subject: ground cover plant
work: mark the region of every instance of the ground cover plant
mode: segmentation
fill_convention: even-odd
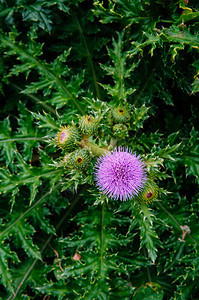
[[[198,231],[199,138],[198,105],[199,79],[199,5],[197,0],[190,1],[132,0],[88,1],[0,0],[0,65],[1,69],[0,180],[0,299],[126,299],[198,299],[199,282]]]

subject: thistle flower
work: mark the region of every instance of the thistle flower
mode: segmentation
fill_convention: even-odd
[[[106,154],[103,156],[99,157],[95,166],[94,177],[97,187],[105,194],[114,199],[126,200],[136,196],[141,191],[145,184],[146,180],[146,173],[145,166],[143,162],[140,157],[127,148],[118,147],[118,149],[116,149],[110,154]]]

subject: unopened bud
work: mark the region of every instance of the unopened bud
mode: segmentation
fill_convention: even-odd
[[[143,190],[140,192],[136,198],[139,202],[144,203],[150,203],[157,198],[158,194],[158,188],[157,184],[150,179],[148,179],[145,185]]]
[[[66,127],[61,127],[61,128],[58,133],[57,138],[57,142],[58,146],[67,151],[72,151],[76,148],[79,143],[81,139],[81,136],[78,130],[75,126],[68,126]]]
[[[88,115],[80,117],[79,122],[79,126],[82,133],[83,134],[89,136],[90,136],[96,133],[98,128],[98,123],[96,119],[91,115]]]
[[[115,124],[113,127],[113,133],[116,138],[123,138],[128,137],[128,129],[126,125],[124,124]]]
[[[112,112],[112,116],[114,124],[115,123],[128,123],[130,120],[130,113],[128,109],[124,106],[118,106],[118,107],[113,109]]]
[[[84,170],[88,169],[89,166],[91,162],[91,156],[88,150],[83,149],[79,149],[75,151],[64,157],[64,161],[68,167],[80,170]]]

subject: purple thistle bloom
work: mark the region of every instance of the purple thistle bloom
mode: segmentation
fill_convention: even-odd
[[[114,199],[126,200],[135,196],[141,191],[145,184],[146,180],[146,173],[145,166],[139,155],[137,157],[132,151],[127,148],[118,147],[118,149],[116,149],[110,154],[106,154],[98,158],[95,167],[94,176],[97,187],[105,194]]]

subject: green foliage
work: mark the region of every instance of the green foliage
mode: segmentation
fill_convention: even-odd
[[[114,87],[109,84],[102,84],[103,88],[106,89],[107,93],[111,95],[114,102],[119,104],[119,101],[124,100],[130,95],[134,93],[135,89],[131,87],[125,87],[125,79],[129,77],[135,68],[137,64],[133,63],[132,63],[130,67],[127,68],[127,52],[123,51],[123,40],[122,42],[123,35],[119,34],[117,42],[113,39],[113,49],[107,49],[108,53],[109,56],[112,61],[113,65],[107,64],[109,65],[101,65],[102,69],[106,72],[106,75],[111,75],[111,76],[114,81]]]
[[[162,291],[161,292],[161,287],[159,285],[152,283],[150,283],[143,286],[135,293],[134,298],[136,300],[147,299],[151,299],[162,300],[164,295]]]
[[[19,0],[9,1],[2,0],[0,4],[0,66],[1,70],[0,147],[0,299],[114,299],[190,299],[197,299],[199,263],[198,253],[199,233],[198,221],[199,147],[198,105],[197,96],[199,89],[199,67],[198,52],[199,8],[198,1],[152,1],[148,0],[130,1],[111,0],[107,2],[82,0],[70,1]],[[148,176],[158,187],[158,198],[151,203],[145,204],[134,198],[126,202],[109,199],[96,188],[93,176],[93,169],[97,158],[117,146],[128,147],[144,160]],[[75,126],[80,131],[75,150],[67,152],[57,145],[57,137],[60,127]],[[127,119],[113,118],[112,114],[118,107],[127,109]],[[85,159],[83,168],[76,165],[82,162],[79,158]],[[95,122],[90,126],[90,115]]]

